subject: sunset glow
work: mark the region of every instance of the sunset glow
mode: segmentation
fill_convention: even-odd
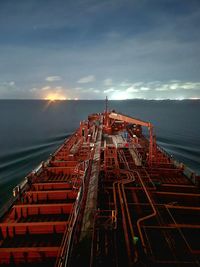
[[[64,100],[68,99],[64,96],[56,94],[51,94],[47,95],[44,99],[49,101],[53,101],[51,102],[58,100]]]

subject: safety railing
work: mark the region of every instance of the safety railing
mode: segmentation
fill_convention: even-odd
[[[161,147],[162,146],[157,145],[157,148],[170,159],[177,168],[182,169],[185,176],[192,181],[193,184],[197,184],[198,180],[197,181],[197,176],[198,176],[192,169],[188,167],[183,163],[174,158],[173,155],[171,155]]]

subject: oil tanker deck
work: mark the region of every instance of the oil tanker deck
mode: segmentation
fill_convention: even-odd
[[[200,266],[200,177],[175,160],[156,144],[156,140],[151,123],[147,122],[114,112],[109,112],[106,107],[106,112],[88,115],[88,121],[82,121],[79,128],[70,138],[66,139],[62,146],[35,170],[25,177],[24,181],[13,189],[13,198],[5,205],[0,214],[0,266],[85,266],[117,266],[166,266]],[[145,136],[142,132],[143,128],[147,128],[149,133]]]

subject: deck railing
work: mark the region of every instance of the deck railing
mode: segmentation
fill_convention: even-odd
[[[21,194],[25,191],[26,191],[29,185],[29,177],[31,177],[33,173],[34,174],[38,174],[42,170],[43,164],[45,162],[41,162],[31,173],[24,178],[24,180],[13,188],[13,194],[5,204],[1,207],[0,212],[0,220],[4,215],[12,206],[17,199],[20,198]]]
[[[170,159],[176,167],[182,169],[183,171],[183,172],[187,178],[191,181],[192,181],[193,184],[197,184],[198,182],[198,178],[197,180],[198,175],[190,168],[186,166],[186,165],[181,162],[177,160],[171,155],[167,152],[160,146],[157,144],[158,151],[159,149],[164,155],[168,157],[168,159]]]

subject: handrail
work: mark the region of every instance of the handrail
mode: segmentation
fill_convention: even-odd
[[[0,220],[2,216],[3,217],[5,213],[9,210],[17,199],[18,197],[18,195],[14,197],[13,195],[1,208],[0,211]]]
[[[78,193],[77,197],[70,214],[69,223],[67,227],[66,228],[60,248],[61,248],[55,264],[56,267],[60,267],[64,265],[65,266],[66,259],[68,259],[68,256],[69,250],[72,234],[78,215],[80,208],[81,205],[77,205],[81,202],[83,196],[84,184],[84,180],[83,178],[83,183]]]
[[[74,241],[71,241],[74,233],[74,230],[79,214],[82,207],[81,203],[83,199],[85,190],[86,190],[85,182],[86,178],[88,175],[88,170],[92,169],[91,168],[94,151],[92,151],[89,156],[89,162],[90,163],[86,164],[85,175],[82,179],[82,185],[80,188],[76,201],[73,206],[73,208],[71,212],[69,222],[69,226],[67,227],[65,232],[63,236],[64,236],[60,247],[61,249],[57,258],[55,265],[55,267],[58,267],[67,266],[69,262],[69,256],[71,243]]]
[[[197,173],[190,168],[188,167],[183,163],[174,158],[174,156],[170,154],[166,151],[159,145],[157,143],[157,148],[164,154],[168,157],[168,159],[172,161],[174,165],[178,168],[183,169],[183,172],[187,177],[190,181],[192,181],[193,184],[196,184],[197,180],[196,182],[196,176],[198,176]]]

